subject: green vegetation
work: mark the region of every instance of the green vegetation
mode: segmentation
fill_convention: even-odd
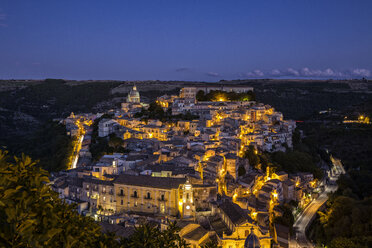
[[[334,110],[341,110],[357,104],[363,103],[372,98],[372,94],[357,92],[351,92],[348,84],[344,83],[338,83],[330,81],[302,83],[300,80],[296,82],[285,82],[279,83],[274,81],[265,83],[258,82],[245,84],[253,87],[257,97],[257,101],[273,106],[279,111],[283,113],[286,118],[298,120],[311,120],[319,111],[331,109]]]
[[[270,153],[266,152],[262,153],[257,153],[253,146],[249,146],[245,152],[244,157],[248,159],[251,166],[256,168],[260,168],[265,171],[266,167],[269,166],[276,171],[285,171],[289,173],[305,172],[309,172],[313,174],[315,178],[321,179],[323,176],[321,169],[317,165],[320,159],[320,155],[312,150],[316,148],[311,148],[301,141],[301,139],[295,135],[294,140],[295,145],[293,150],[289,149],[285,152],[278,152]]]
[[[332,124],[325,125],[321,124],[316,125],[312,123],[301,125],[300,128],[306,131],[307,139],[312,141],[314,144],[318,144],[329,149],[335,157],[340,158],[347,169],[371,170],[372,158],[369,154],[372,154],[372,125],[354,124],[356,125]]]
[[[292,206],[288,205],[290,204],[285,204],[283,205],[279,205],[278,207],[283,213],[283,215],[282,216],[278,216],[274,218],[274,223],[276,223],[289,227],[291,236],[293,233],[293,231],[294,217],[292,213]]]
[[[0,150],[0,247],[7,247],[97,247],[130,248],[186,248],[188,246],[178,234],[179,229],[175,223],[169,223],[169,227],[162,232],[157,228],[148,224],[141,225],[129,239],[120,239],[112,233],[105,234],[101,232],[101,228],[92,218],[79,215],[75,210],[75,205],[69,205],[60,199],[57,193],[51,190],[49,185],[48,172],[44,170],[29,158],[25,156],[12,158],[8,156],[6,152]],[[207,248],[217,247],[210,244]]]
[[[167,111],[164,111],[160,104],[159,104],[155,102],[150,103],[148,110],[144,109],[134,115],[135,118],[140,118],[144,120],[155,119],[157,119],[163,122],[174,122],[180,120],[190,120],[198,119],[199,117],[188,112],[188,113],[184,114],[172,115],[170,107]]]
[[[327,203],[327,209],[324,213],[319,211],[319,216],[312,226],[310,234],[318,243],[327,244],[332,248],[345,247],[354,247],[363,248],[372,247],[372,232],[371,228],[372,224],[372,217],[370,213],[372,212],[372,196],[363,200],[357,200],[350,197],[338,195],[340,196],[336,196]],[[340,246],[348,244],[350,246]]]
[[[96,119],[92,125],[93,128],[92,139],[90,146],[90,151],[92,155],[92,157],[94,161],[98,161],[103,155],[107,154],[120,153],[124,153],[129,152],[122,146],[124,145],[124,141],[120,138],[118,137],[114,134],[109,135],[109,137],[98,137],[98,125],[101,120],[107,118],[112,118],[112,116],[107,114],[104,115],[100,117],[101,118]]]
[[[170,247],[168,248],[175,247],[184,248],[188,247],[187,243],[177,234],[180,229],[175,223],[169,223],[168,229],[161,231],[156,227],[149,224],[145,224],[136,229],[135,233],[128,239],[122,241],[123,247],[140,248],[157,248]]]
[[[244,167],[243,166],[239,166],[238,171],[238,176],[240,177],[245,175],[246,173],[246,171]]]
[[[7,146],[12,148],[13,153],[20,154],[23,152],[27,153],[31,157],[39,160],[38,165],[51,172],[63,170],[68,168],[73,150],[75,139],[68,136],[64,125],[54,122],[49,121],[36,130],[29,136],[23,137],[14,137],[6,142]]]
[[[94,82],[83,84],[71,83],[67,83],[63,80],[55,79],[47,79],[43,81],[29,84],[25,83],[26,87],[17,90],[0,92],[0,147],[3,147],[15,154],[19,155],[23,152],[40,161],[39,165],[51,172],[66,169],[72,152],[74,140],[66,135],[65,128],[61,125],[50,121],[54,118],[60,118],[68,115],[72,112],[91,112],[95,110],[97,103],[108,100],[113,97],[110,90],[121,82]]]
[[[302,152],[296,151],[291,151],[289,150],[285,152],[276,152],[271,154],[272,161],[274,166],[277,170],[281,171],[282,170],[290,173],[305,172],[309,172],[313,174],[315,178],[321,179],[323,175],[321,170],[317,166],[314,161],[314,158],[310,154]]]
[[[114,240],[110,239],[111,235],[105,235],[100,232],[100,227],[92,219],[78,215],[73,205],[68,205],[58,198],[58,195],[50,189],[48,175],[47,171],[42,169],[28,157],[24,156],[12,159],[8,157],[6,152],[0,151],[0,242],[0,247],[110,247]]]
[[[337,182],[338,186],[338,190],[333,194],[327,204],[326,209],[318,214],[309,231],[309,237],[320,244],[324,244],[332,248],[348,247],[361,248],[372,247],[372,217],[370,214],[372,210],[372,169],[371,165],[372,161],[370,155],[372,151],[372,128],[370,125],[350,124],[346,125],[335,122],[331,122],[326,125],[322,124],[303,124],[302,127],[306,132],[308,140],[315,144],[321,145],[329,150],[335,157],[340,158],[347,172],[345,175],[341,175]]]
[[[31,85],[23,89],[15,91],[10,94],[9,92],[0,92],[0,105],[5,109],[12,111],[20,111],[24,113],[29,114],[38,119],[49,120],[53,118],[57,118],[68,115],[72,112],[92,112],[97,103],[108,100],[113,97],[111,94],[111,89],[121,84],[118,82],[93,82],[86,84],[76,84],[78,85],[67,84],[64,80],[56,79],[46,79],[45,81],[39,84]]]
[[[94,141],[94,143],[92,139],[92,142],[90,146],[90,151],[92,155],[92,157],[94,161],[98,161],[103,155],[117,153],[127,153],[128,151],[123,147],[124,143],[124,141],[120,138],[115,135],[116,134],[112,134],[108,136],[108,140],[107,137],[97,137]]]
[[[246,151],[244,153],[243,157],[248,159],[249,160],[249,164],[254,167],[257,168],[257,167],[260,163],[260,158],[258,154],[257,153],[256,148],[255,150],[254,146],[250,145]]]
[[[144,99],[148,101],[146,102],[151,102],[156,100],[157,98],[158,97],[164,95],[178,95],[180,91],[181,87],[177,87],[173,89],[167,89],[169,85],[176,84],[178,83],[176,82],[169,82],[169,83],[165,88],[164,86],[164,90],[157,90],[157,87],[154,87],[154,89],[145,91],[141,91],[141,88],[140,90],[141,102],[143,98]],[[160,86],[159,88],[161,88]]]
[[[217,246],[219,245],[217,244],[213,241],[210,241],[208,242],[204,245],[201,246],[201,248],[222,248],[221,246]]]
[[[250,91],[246,93],[224,92],[226,91],[210,91],[210,92],[206,94],[203,90],[199,90],[197,93],[196,98],[199,101],[254,101],[255,99],[255,95],[253,91]]]

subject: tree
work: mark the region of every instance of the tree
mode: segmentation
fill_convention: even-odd
[[[243,156],[243,157],[248,159],[251,166],[255,167],[260,163],[260,159],[258,155],[257,156],[256,151],[254,147],[255,146],[250,145],[246,151],[245,152]]]
[[[117,150],[123,146],[124,142],[121,138],[118,137],[114,134],[110,134],[109,139],[108,145],[111,147],[112,147],[116,150]]]
[[[66,204],[58,197],[57,193],[53,192],[49,185],[48,172],[39,167],[36,162],[32,161],[29,157],[25,156],[10,158],[7,153],[0,150],[0,247],[103,247],[108,246],[115,247],[116,241],[111,238],[113,234],[102,234],[99,226],[93,219],[79,215],[75,210],[75,206]]]
[[[187,248],[188,246],[185,240],[181,238],[178,234],[180,228],[176,224],[176,222],[168,222],[168,228],[162,231],[161,231],[155,226],[148,223],[142,224],[141,226],[137,227],[133,235],[128,239],[122,239],[121,242],[122,247],[127,248],[172,248]]]
[[[314,161],[312,156],[308,153],[296,151],[287,151],[285,152],[276,152],[271,154],[271,158],[274,163],[278,168],[280,170],[286,171],[290,173],[303,172],[308,172],[313,173],[314,177],[319,179],[323,177],[322,172],[317,166]]]
[[[353,242],[353,241],[347,238],[339,237],[341,238],[337,238],[331,241],[329,245],[329,248],[362,248],[358,246]]]
[[[278,208],[282,210],[283,214],[282,216],[275,217],[274,222],[277,223],[281,224],[285,226],[289,227],[290,232],[292,235],[293,231],[294,217],[292,212],[292,208],[290,205],[286,204],[282,205],[279,205]]]
[[[239,176],[244,176],[246,173],[246,171],[244,167],[243,166],[239,166],[238,171],[238,176],[241,177]]]
[[[205,94],[203,90],[199,90],[196,95],[196,100],[200,101],[204,101],[205,97]]]
[[[205,244],[206,245],[201,246],[201,248],[223,248],[217,244],[217,243],[213,241],[210,241]]]

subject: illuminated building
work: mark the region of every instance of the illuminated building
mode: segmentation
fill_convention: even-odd
[[[228,201],[221,203],[215,211],[221,216],[221,218],[229,230],[230,234],[225,233],[219,238],[222,245],[222,247],[232,248],[253,247],[257,246],[244,246],[247,244],[251,245],[254,237],[256,241],[259,240],[260,248],[271,248],[271,243],[272,237],[271,237],[268,229],[263,229],[254,222],[252,218],[245,213],[238,205]],[[246,242],[248,237],[248,243]],[[254,241],[253,244],[257,244]]]
[[[135,87],[135,84],[129,93],[127,97],[127,102],[130,103],[140,103],[140,95],[138,91],[137,90],[136,86]]]

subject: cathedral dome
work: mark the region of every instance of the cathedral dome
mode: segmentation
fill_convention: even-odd
[[[253,232],[253,228],[252,227],[251,232],[247,237],[245,241],[244,248],[259,248],[261,247],[260,242],[258,238]]]
[[[132,90],[130,91],[129,95],[135,97],[139,97],[139,92],[137,90],[136,86],[133,86]]]
[[[129,91],[128,98],[128,102],[132,102],[139,103],[140,101],[140,95],[138,91],[137,90],[136,86],[134,85],[130,92]]]

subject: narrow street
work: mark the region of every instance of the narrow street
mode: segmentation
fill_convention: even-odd
[[[79,154],[82,144],[83,138],[84,140],[84,135],[82,135],[78,137],[77,143],[74,149],[72,162],[70,168],[71,169],[75,169],[79,158]]]
[[[311,202],[305,209],[298,219],[297,220],[294,225],[294,229],[296,232],[296,236],[297,242],[296,240],[292,240],[290,248],[291,247],[297,247],[295,248],[304,247],[315,247],[307,240],[306,233],[306,229],[307,227],[311,222],[313,218],[316,214],[318,210],[328,199],[328,198],[327,194],[336,190],[336,186],[327,186],[326,190],[316,199]]]
[[[326,185],[324,192],[322,192],[318,198],[313,200],[304,210],[296,221],[294,225],[294,229],[296,233],[296,238],[290,241],[289,246],[291,248],[311,248],[315,246],[307,239],[306,234],[306,228],[310,225],[312,220],[315,218],[316,214],[319,209],[328,199],[328,194],[337,190],[336,181],[339,175],[345,173],[344,169],[340,160],[332,158],[333,165],[332,171],[336,172],[335,174],[331,175],[330,180],[331,178],[331,184]]]
[[[89,126],[93,123],[89,121],[83,121],[77,120],[76,123],[79,129],[79,134],[77,137],[77,143],[75,144],[72,156],[71,164],[69,167],[69,169],[75,169],[77,165],[79,159],[79,155],[82,145],[86,131],[84,125],[87,126]]]

